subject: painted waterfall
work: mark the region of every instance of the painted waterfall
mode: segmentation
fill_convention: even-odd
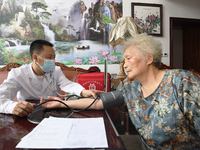
[[[56,54],[56,61],[68,65],[85,65],[92,64],[90,65],[103,64],[106,56],[109,64],[118,64],[122,57],[120,50],[120,47],[116,47],[108,46],[109,36],[111,30],[114,26],[118,19],[122,17],[122,0],[106,0],[108,1],[100,0],[72,0],[68,1],[64,0],[11,0],[0,0],[0,65],[4,65],[11,62],[15,62],[20,64],[31,63],[29,52],[29,47],[31,42],[36,39],[44,39],[53,43]]]

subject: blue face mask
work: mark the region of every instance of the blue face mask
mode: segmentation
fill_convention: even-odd
[[[44,60],[44,64],[42,67],[39,63],[40,68],[45,72],[49,72],[54,70],[55,66],[55,59],[44,59],[39,56],[37,56]]]

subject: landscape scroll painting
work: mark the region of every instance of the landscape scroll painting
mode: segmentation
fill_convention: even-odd
[[[53,43],[56,55],[56,62],[60,62],[66,65],[94,65],[103,64],[106,56],[108,60],[108,64],[118,64],[122,58],[120,47],[113,47],[108,45],[110,32],[116,23],[118,19],[122,17],[122,0],[79,0],[30,0],[0,0],[0,65],[5,65],[12,62],[22,64],[32,63],[29,52],[30,43],[34,40],[39,39],[44,39]]]

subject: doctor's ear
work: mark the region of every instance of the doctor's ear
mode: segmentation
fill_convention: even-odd
[[[32,55],[33,60],[37,60],[37,55],[35,54]]]
[[[37,60],[38,59],[36,54],[34,54],[33,53],[32,58],[35,63]]]

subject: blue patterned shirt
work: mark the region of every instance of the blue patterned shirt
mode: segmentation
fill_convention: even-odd
[[[173,149],[177,150],[184,149],[200,149],[200,79],[189,71],[183,70],[171,69],[173,70],[165,70],[165,74],[161,82],[155,91],[149,96],[145,98],[142,98],[141,85],[138,81],[127,82],[122,86],[118,87],[120,91],[123,91],[125,99],[125,102],[128,108],[129,114],[132,122],[141,136],[143,143],[147,148],[154,149]]]

